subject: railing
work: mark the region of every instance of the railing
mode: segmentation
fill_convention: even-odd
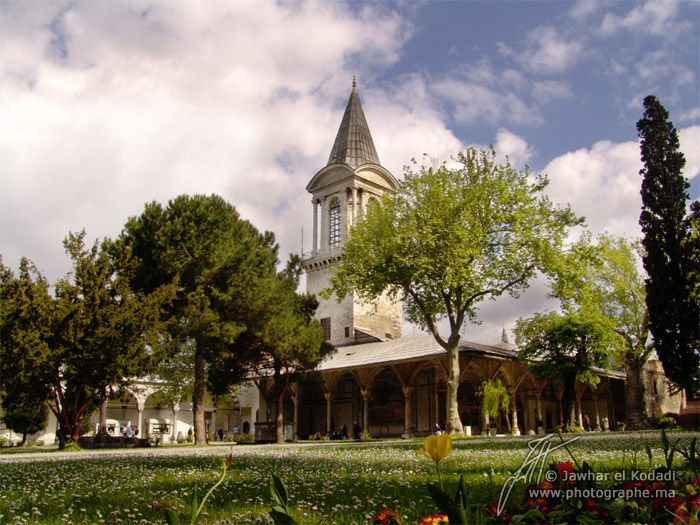
[[[306,260],[314,258],[318,256],[323,255],[329,254],[335,252],[340,252],[343,248],[340,246],[334,246],[336,247],[315,250],[303,253],[302,256],[302,260]]]

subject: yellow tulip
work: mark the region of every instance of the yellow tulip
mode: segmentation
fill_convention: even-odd
[[[423,455],[432,458],[436,463],[447,457],[451,449],[451,439],[449,435],[444,433],[439,436],[431,435],[425,438],[424,442],[423,449],[416,451],[416,455]]]

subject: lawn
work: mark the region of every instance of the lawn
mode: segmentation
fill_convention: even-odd
[[[269,489],[269,475],[276,472],[284,481],[289,491],[290,513],[299,523],[366,523],[382,509],[390,508],[398,512],[406,522],[417,523],[422,517],[438,512],[425,485],[437,481],[435,462],[414,452],[422,447],[422,440],[322,445],[308,443],[297,446],[213,446],[102,453],[49,454],[24,458],[0,454],[0,523],[144,523],[163,522],[163,507],[167,504],[185,513],[188,508],[196,484],[200,497],[215,483],[221,471],[221,461],[232,452],[233,460],[225,479],[207,502],[202,522],[265,523],[272,505]],[[455,440],[450,455],[439,463],[445,488],[452,493],[461,473],[465,478],[470,502],[486,505],[497,502],[506,478],[517,470],[528,454],[530,437],[514,438],[471,438]],[[628,469],[649,469],[649,463],[645,442],[650,445],[653,466],[666,464],[659,433],[586,434],[567,446],[579,462],[586,461],[598,472],[618,472]],[[512,508],[523,504],[525,482],[518,482],[505,507]],[[571,460],[565,449],[550,453],[546,463]],[[673,465],[680,466],[683,459],[678,454]],[[677,435],[687,441],[693,435]]]

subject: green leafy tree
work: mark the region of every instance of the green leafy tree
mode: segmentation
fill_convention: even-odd
[[[126,224],[122,242],[131,248],[140,261],[133,283],[138,290],[148,291],[167,283],[177,283],[177,297],[165,316],[171,320],[170,333],[175,340],[194,345],[194,378],[192,395],[196,444],[206,444],[203,403],[212,363],[224,358],[237,363],[228,377],[217,376],[230,386],[243,379],[250,363],[260,358],[253,347],[246,353],[234,353],[234,343],[263,314],[277,262],[277,248],[272,232],[259,233],[248,221],[241,219],[235,208],[218,196],[183,195],[172,200],[165,209],[157,202],[147,204],[141,216],[132,218]]]
[[[3,304],[1,358],[5,400],[17,400],[22,392],[31,392],[32,398],[45,400],[59,422],[58,436],[61,447],[68,441],[77,442],[83,422],[110,394],[119,385],[138,375],[147,374],[154,370],[164,351],[159,318],[160,309],[171,299],[174,291],[172,286],[161,287],[146,295],[134,294],[129,285],[129,278],[134,266],[129,250],[116,248],[108,239],[100,245],[96,242],[89,248],[84,245],[85,232],[71,234],[63,243],[73,263],[73,273],[55,284],[55,298],[48,293],[48,283],[26,259],[21,260],[19,276],[16,280],[10,271],[3,267],[2,298]]]
[[[501,408],[507,413],[510,406],[510,398],[506,386],[498,379],[494,379],[496,380],[483,382],[481,387],[480,394],[482,398],[482,410],[485,416],[488,427],[489,419],[495,421]]]
[[[580,239],[563,258],[563,262],[552,283],[552,296],[560,299],[565,310],[570,311],[586,305],[590,308],[598,308],[612,323],[612,330],[620,337],[614,357],[622,366],[627,376],[625,387],[626,411],[629,429],[650,428],[645,405],[645,389],[643,377],[644,366],[654,348],[649,329],[649,314],[645,299],[646,295],[644,277],[640,264],[642,256],[641,243],[605,234],[599,235],[595,244],[588,233]]]
[[[215,393],[223,393],[222,385],[227,385],[225,378],[232,373],[241,373],[240,355],[260,355],[259,361],[251,361],[249,376],[268,377],[271,373],[273,381],[272,395],[275,402],[276,442],[284,442],[284,422],[283,411],[284,399],[291,381],[312,370],[333,348],[323,341],[323,332],[319,322],[313,316],[319,304],[313,295],[296,293],[302,269],[301,259],[293,254],[285,269],[278,273],[271,285],[264,310],[233,345],[231,354],[217,362],[211,381]]]
[[[646,300],[649,311],[650,330],[653,336],[656,351],[662,363],[667,377],[680,387],[692,392],[697,390],[700,377],[700,304],[698,298],[700,261],[696,237],[693,243],[693,216],[699,214],[697,201],[691,205],[691,216],[686,217],[689,183],[682,174],[686,161],[679,149],[678,136],[666,110],[654,96],[647,96],[644,101],[645,115],[637,123],[643,167],[640,173],[643,177],[641,190],[642,210],[640,217],[645,252],[644,266],[648,274],[646,285]]]
[[[28,435],[38,432],[45,427],[48,419],[49,409],[44,399],[23,396],[19,399],[15,399],[13,404],[3,401],[2,405],[5,412],[0,418],[4,422],[6,426],[23,435],[21,446],[25,446],[28,439]]]
[[[530,371],[537,377],[563,389],[562,400],[562,411],[566,428],[572,428],[577,426],[575,414],[576,381],[594,388],[601,380],[594,367],[607,368],[610,351],[619,341],[613,330],[615,324],[598,309],[586,307],[562,314],[557,312],[537,313],[530,319],[521,319],[517,322],[515,331],[517,343],[520,349],[519,359],[527,363]]]
[[[407,318],[430,332],[448,354],[447,432],[462,433],[463,429],[458,412],[457,395],[459,376],[458,344],[462,325],[468,319],[474,321],[477,316],[477,305],[486,298],[494,298],[506,293],[517,297],[537,271],[548,271],[549,263],[560,249],[569,227],[580,222],[569,209],[553,205],[543,193],[548,182],[546,176],[536,176],[531,182],[527,171],[519,172],[508,163],[498,165],[495,152],[471,149],[456,156],[457,167],[420,168],[416,174],[407,168],[396,196],[385,196],[377,206],[369,205],[363,220],[357,222],[349,232],[342,261],[334,270],[332,286],[340,300],[352,290],[362,299],[371,304],[385,290],[393,297],[402,296]],[[447,318],[450,334],[445,338],[439,333],[438,322]]]

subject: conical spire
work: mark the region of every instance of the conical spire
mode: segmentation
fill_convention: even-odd
[[[504,343],[508,344],[509,342],[506,331],[504,325],[503,327],[501,341],[503,343]]]
[[[363,112],[356,86],[356,81],[353,76],[353,88],[343,117],[328,161],[328,165],[339,163],[345,163],[354,168],[366,163],[380,164],[367,122]]]

